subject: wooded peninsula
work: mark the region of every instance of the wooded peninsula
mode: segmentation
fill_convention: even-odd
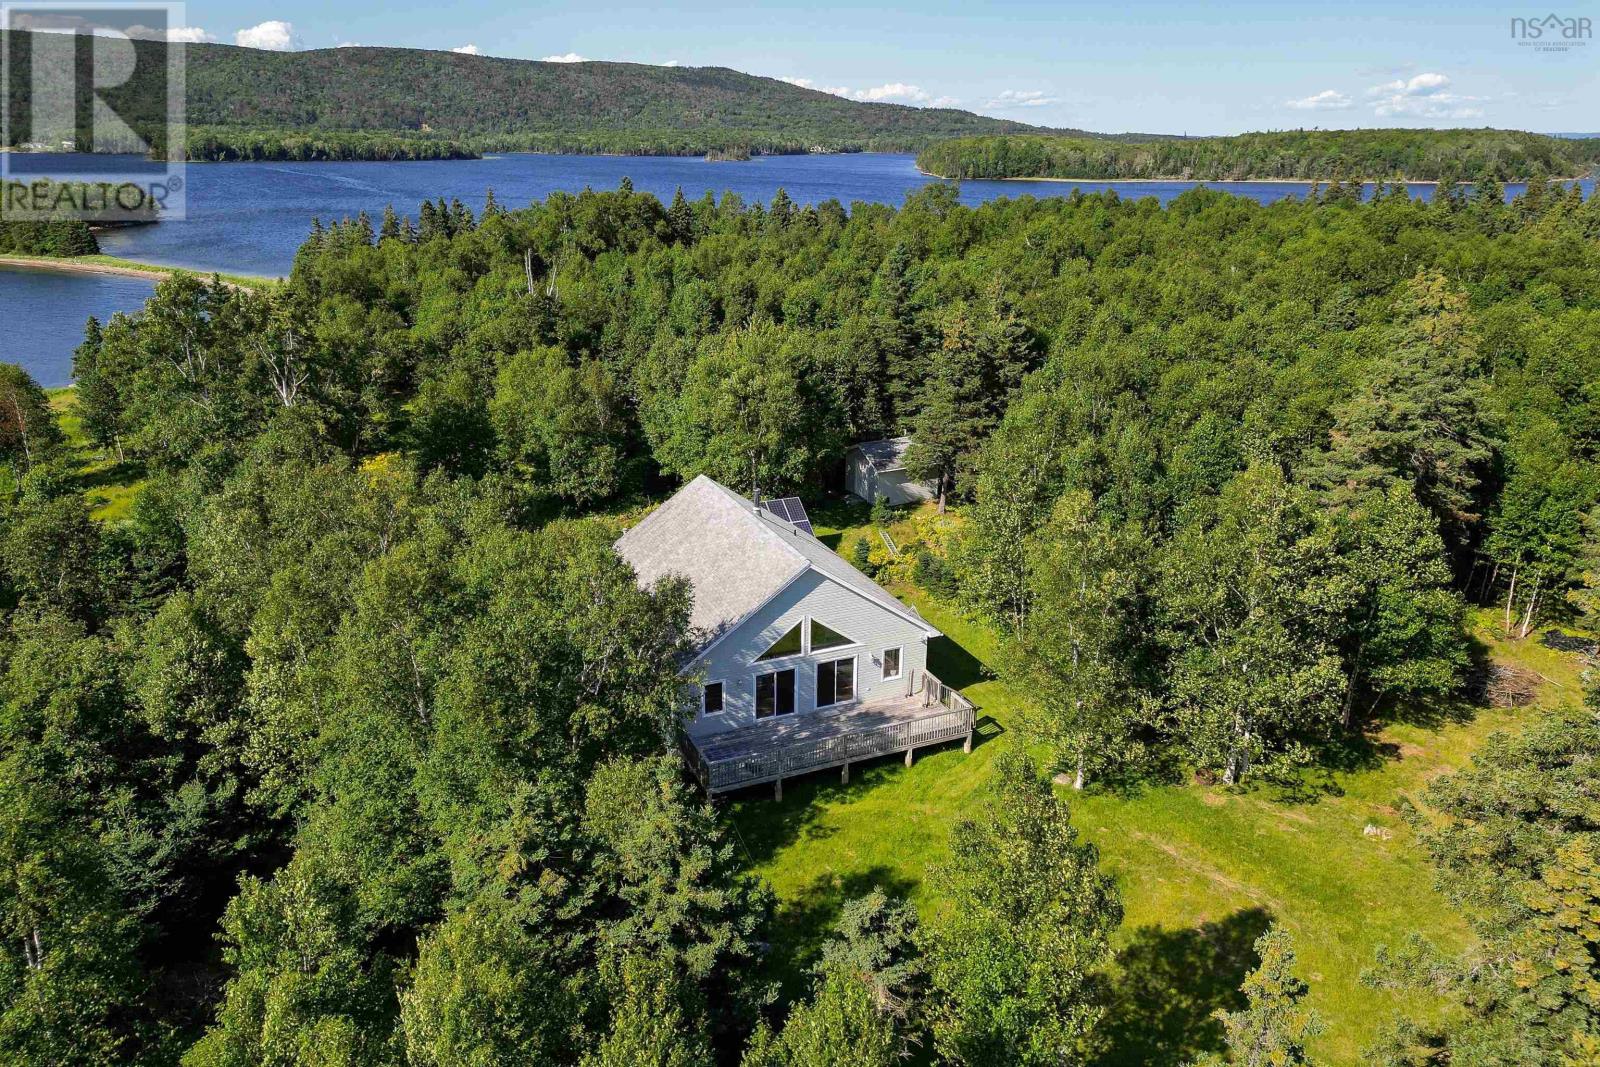
[[[1465,180],[1484,175],[1502,181],[1586,176],[1600,160],[1600,139],[1567,139],[1509,130],[1374,129],[1370,130],[1307,130],[1244,134],[1230,137],[1172,138],[1137,142],[1033,135],[992,136],[946,140],[922,150],[917,165],[927,173],[951,179],[1055,178],[1061,179],[1282,180],[1389,179],[1426,181]]]

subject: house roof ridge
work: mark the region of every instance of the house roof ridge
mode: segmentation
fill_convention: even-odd
[[[762,531],[763,536],[778,544],[806,568],[814,566],[812,560],[795,546],[777,530],[772,527],[772,523],[784,521],[754,501],[721,484],[707,475],[697,475],[690,485],[703,479],[739,507],[743,514]]]

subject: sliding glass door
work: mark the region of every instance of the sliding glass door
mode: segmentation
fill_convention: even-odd
[[[792,714],[796,708],[795,689],[796,672],[792,668],[756,675],[756,714],[758,718]]]

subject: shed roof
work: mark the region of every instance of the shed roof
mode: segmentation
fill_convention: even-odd
[[[690,624],[696,632],[696,651],[703,652],[804,574],[813,570],[923,628],[932,637],[939,632],[916,613],[811,535],[701,474],[616,542],[616,550],[634,569],[641,584],[648,586],[672,573],[686,577],[694,590]]]
[[[903,469],[905,455],[913,440],[908,435],[894,438],[863,442],[852,446],[853,450],[859,451],[876,471],[885,472]]]

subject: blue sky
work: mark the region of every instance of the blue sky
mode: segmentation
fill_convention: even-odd
[[[836,3],[715,3],[698,0],[669,4],[560,0],[523,8],[475,1],[403,7],[378,0],[277,0],[269,4],[190,0],[186,13],[190,37],[271,48],[323,48],[345,43],[476,50],[481,54],[532,59],[552,57],[725,67],[790,80],[853,97],[923,105],[943,104],[1044,125],[1196,134],[1307,126],[1501,126],[1547,131],[1588,131],[1600,126],[1600,39],[1563,52],[1540,51],[1512,40],[1511,16],[1551,13],[1474,0],[1439,6],[1357,2],[1307,4],[1174,2],[1150,0],[1093,3],[974,0],[863,7]],[[1557,0],[1554,14],[1600,22],[1600,3]]]

